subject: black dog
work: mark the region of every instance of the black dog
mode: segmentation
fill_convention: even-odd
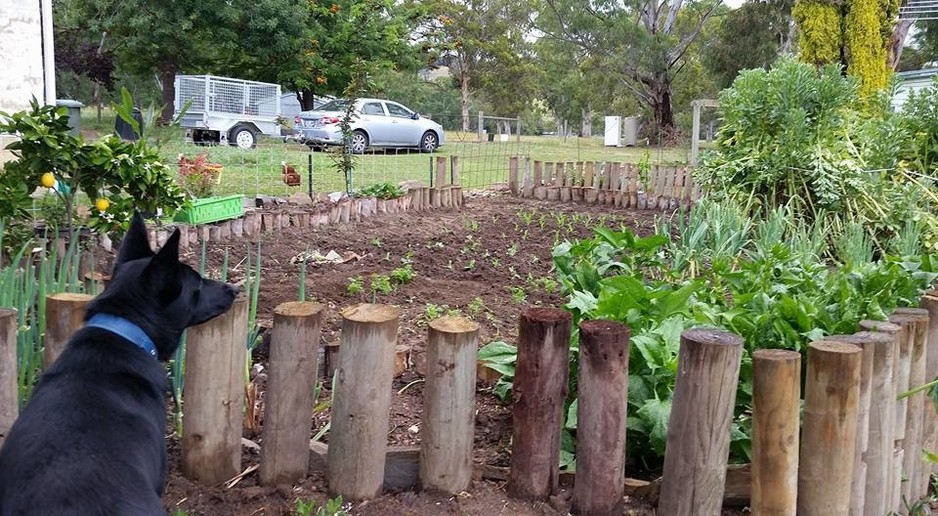
[[[169,387],[165,366],[161,363],[174,355],[184,328],[212,319],[228,310],[237,295],[236,286],[205,279],[178,259],[179,234],[176,230],[157,254],[151,250],[142,216],[136,214],[119,250],[111,280],[103,293],[88,304],[85,326],[71,337],[66,349],[41,378],[28,405],[13,426],[0,453],[0,516],[26,515],[59,516],[125,515],[130,516],[166,515],[161,500],[166,478],[166,393]]]

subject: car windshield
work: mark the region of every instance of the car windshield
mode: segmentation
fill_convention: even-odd
[[[317,111],[327,111],[329,112],[344,111],[348,108],[348,101],[344,99],[336,99],[318,108]]]

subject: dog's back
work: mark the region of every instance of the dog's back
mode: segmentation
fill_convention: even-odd
[[[42,376],[31,399],[11,429],[0,451],[0,516],[92,516],[96,515],[135,516],[166,515],[161,502],[167,468],[165,440],[167,376],[164,362],[174,355],[184,328],[207,321],[229,309],[237,292],[236,287],[204,278],[178,260],[179,233],[175,231],[158,254],[150,249],[143,219],[136,215],[119,251],[113,277],[106,290],[86,307],[86,326],[74,334],[65,350]]]

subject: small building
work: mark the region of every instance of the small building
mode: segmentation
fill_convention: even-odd
[[[33,97],[42,104],[54,104],[56,99],[52,20],[52,0],[38,0],[29,2],[22,0],[0,0],[0,71],[0,111],[10,113],[28,109]],[[0,163],[13,157],[4,149],[12,140],[14,136],[0,134]]]
[[[926,69],[899,72],[895,74],[898,82],[895,95],[893,99],[893,105],[896,109],[900,109],[904,104],[908,98],[910,92],[920,90],[926,88],[932,84],[935,76],[938,75],[938,68],[930,68]]]

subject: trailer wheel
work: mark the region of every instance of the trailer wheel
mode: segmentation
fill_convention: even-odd
[[[229,143],[242,149],[250,149],[256,147],[257,135],[253,127],[246,124],[237,124],[229,131]]]

